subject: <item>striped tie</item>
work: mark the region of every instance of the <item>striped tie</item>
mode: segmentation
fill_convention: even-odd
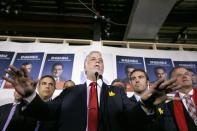
[[[194,104],[191,98],[193,97],[190,95],[185,95],[184,97],[186,101],[186,104],[188,108],[188,112],[191,117],[194,121],[194,122],[197,127],[197,112]]]

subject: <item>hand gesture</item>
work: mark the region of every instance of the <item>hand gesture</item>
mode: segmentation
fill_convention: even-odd
[[[165,81],[163,80],[165,79],[160,79],[158,80],[154,83],[152,84],[150,88],[143,93],[141,97],[142,103],[146,107],[151,107],[151,106],[159,104],[164,101],[168,99],[167,95],[165,94],[172,92],[181,88],[181,86],[175,84],[176,80],[177,79],[172,79]]]
[[[3,76],[3,79],[11,83],[17,92],[23,97],[27,97],[31,95],[35,90],[36,86],[36,82],[33,81],[29,75],[27,69],[23,66],[19,69],[18,70],[15,66],[11,65],[9,66],[9,70],[5,70],[7,71],[5,72],[9,74],[9,78],[8,76]]]

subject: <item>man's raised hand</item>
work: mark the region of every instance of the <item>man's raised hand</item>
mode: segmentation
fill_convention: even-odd
[[[3,79],[12,84],[12,85],[18,93],[24,97],[24,98],[29,96],[35,91],[36,85],[37,83],[34,81],[32,79],[29,75],[29,74],[26,68],[23,66],[19,69],[18,70],[15,66],[11,65],[10,65],[8,70],[6,70],[6,72],[7,74],[8,72],[9,76],[3,76]]]

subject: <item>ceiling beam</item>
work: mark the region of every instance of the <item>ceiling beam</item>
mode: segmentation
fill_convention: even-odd
[[[133,7],[133,8],[130,15],[129,22],[126,29],[124,37],[124,40],[139,39],[155,39],[159,30],[176,2],[176,0],[135,0]]]

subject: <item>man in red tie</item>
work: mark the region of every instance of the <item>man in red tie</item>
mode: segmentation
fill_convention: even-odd
[[[187,68],[183,67],[175,67],[171,72],[171,76],[172,78],[176,78],[177,80],[175,84],[178,84],[182,86],[177,93],[176,92],[175,98],[179,98],[174,100],[168,103],[169,107],[170,111],[171,110],[173,117],[175,121],[174,121],[177,126],[177,131],[196,131],[197,129],[197,88],[192,87],[192,77],[190,72]],[[166,127],[169,128],[169,127],[170,126]]]
[[[26,108],[23,112],[24,114],[36,117],[37,119],[48,120],[53,119],[57,121],[57,131],[66,131],[64,130],[73,131],[123,131],[128,130],[128,126],[133,131],[132,125],[136,125],[141,126],[141,124],[145,124],[151,121],[152,117],[149,115],[153,114],[154,104],[160,103],[166,95],[165,90],[170,87],[178,88],[172,85],[175,81],[174,79],[167,81],[159,80],[153,84],[151,89],[147,91],[142,95],[141,100],[136,104],[131,102],[127,97],[124,91],[120,88],[112,86],[107,85],[102,81],[101,76],[104,71],[104,64],[101,52],[96,51],[92,51],[86,56],[84,64],[84,68],[87,79],[85,83],[78,85],[74,88],[70,88],[66,89],[57,97],[52,101],[48,103],[44,103],[36,93],[34,87],[34,82],[31,80],[26,71],[25,68],[20,69],[16,69],[14,66],[10,66],[10,70],[6,70],[9,74],[14,76],[13,79],[8,78],[4,76],[4,79],[12,83],[15,89],[22,95],[25,100],[29,102]]]

